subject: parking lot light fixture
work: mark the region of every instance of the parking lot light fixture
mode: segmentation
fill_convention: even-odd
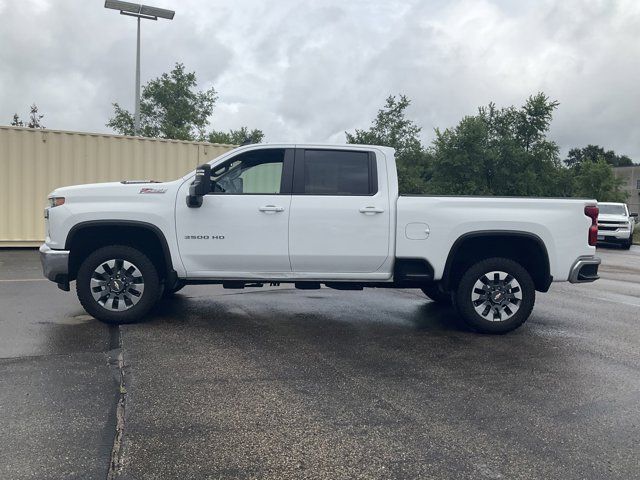
[[[175,12],[171,10],[145,5],[117,0],[105,0],[104,8],[119,10],[121,15],[132,16],[137,18],[137,34],[136,57],[135,100],[134,133],[138,137],[140,129],[140,19],[156,20],[160,18],[171,20],[174,18]]]

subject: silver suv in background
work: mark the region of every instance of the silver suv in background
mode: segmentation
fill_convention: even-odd
[[[616,243],[621,245],[624,249],[629,249],[633,242],[632,238],[634,229],[638,214],[634,213],[630,215],[627,205],[623,203],[616,203],[598,202],[599,209],[598,224],[598,234],[597,238],[598,242]]]

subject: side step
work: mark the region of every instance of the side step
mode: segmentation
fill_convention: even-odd
[[[344,282],[331,282],[323,284],[327,287],[336,290],[342,290],[359,291],[364,289],[363,284]]]
[[[254,287],[258,288],[263,287],[263,283],[248,283],[240,281],[231,281],[227,282],[223,282],[222,285],[224,289],[243,289],[246,287]]]
[[[309,290],[316,290],[321,288],[321,286],[319,282],[295,282],[295,287],[296,289]]]

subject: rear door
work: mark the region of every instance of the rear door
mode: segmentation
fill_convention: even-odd
[[[313,148],[298,148],[295,154],[294,176],[289,226],[289,242],[290,258],[293,272],[300,274],[355,273],[370,273],[378,271],[389,255],[390,204],[385,181],[380,189],[380,181],[384,179],[384,161],[373,152],[362,150],[348,150]]]

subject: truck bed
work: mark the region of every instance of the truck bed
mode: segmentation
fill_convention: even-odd
[[[547,248],[552,277],[557,281],[567,281],[571,267],[577,256],[595,255],[595,247],[588,246],[588,232],[592,220],[583,213],[586,205],[596,205],[595,200],[558,198],[487,197],[402,195],[397,201],[396,257],[401,258],[425,258],[433,267],[435,280],[442,278],[448,254],[455,242],[472,232],[525,232],[540,239]]]

